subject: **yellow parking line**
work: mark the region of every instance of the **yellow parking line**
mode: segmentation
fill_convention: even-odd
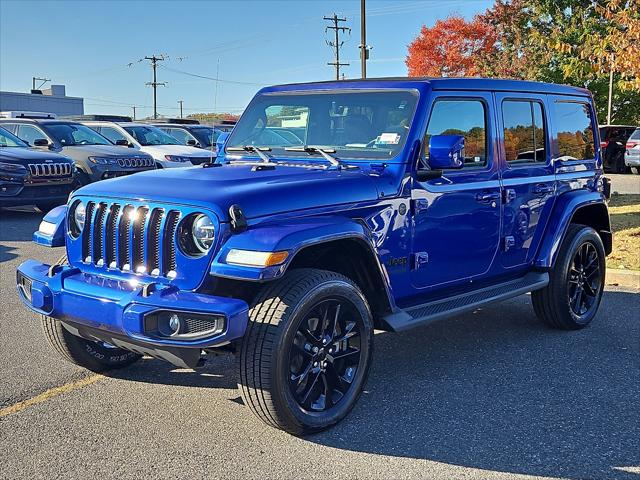
[[[46,401],[57,396],[86,386],[94,383],[103,378],[103,375],[95,374],[77,381],[60,386],[52,388],[36,396],[4,408],[0,409],[0,418],[10,414],[16,413],[29,407]]]

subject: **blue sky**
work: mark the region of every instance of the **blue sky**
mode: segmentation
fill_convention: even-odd
[[[240,112],[261,85],[332,79],[335,71],[325,63],[333,60],[332,50],[326,45],[323,16],[336,13],[347,18],[352,31],[342,50],[342,59],[352,64],[342,69],[348,79],[358,77],[360,70],[357,47],[360,42],[359,0],[325,0],[105,1],[52,1],[0,0],[0,90],[29,91],[32,76],[52,78],[53,83],[66,85],[68,95],[84,97],[86,113],[132,114],[131,106],[136,104],[138,117],[152,114],[152,90],[144,84],[151,80],[151,66],[141,58],[152,53],[169,56],[158,70],[158,80],[168,83],[158,91],[159,114],[178,115],[178,100],[184,100],[184,113],[215,112]],[[405,57],[408,45],[418,33],[422,24],[429,25],[452,14],[459,14],[469,18],[491,6],[493,0],[367,0],[367,43],[373,47],[367,69],[368,76],[406,75]],[[214,81],[187,75],[178,71],[215,78],[219,61],[218,90]]]

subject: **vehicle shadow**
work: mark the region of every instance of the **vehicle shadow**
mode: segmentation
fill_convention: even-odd
[[[40,223],[44,215],[34,208],[28,207],[20,207],[18,208],[0,208],[0,242],[16,242],[31,241],[33,232],[37,230]]]
[[[590,328],[576,332],[559,332],[540,326],[526,296],[467,316],[440,322],[403,335],[376,335],[375,358],[367,389],[350,417],[333,429],[307,438],[311,442],[343,449],[376,454],[422,459],[487,470],[532,475],[578,478],[634,478],[639,476],[621,469],[631,467],[640,472],[640,361],[638,325],[622,307],[639,309],[640,294],[607,291],[599,317]]]
[[[589,328],[574,332],[557,331],[541,326],[533,312],[527,295],[462,316],[429,325],[404,334],[379,333],[375,337],[374,361],[366,389],[355,409],[344,421],[328,431],[306,437],[306,441],[336,448],[367,453],[427,460],[484,470],[551,477],[637,479],[636,473],[640,467],[640,326],[629,313],[640,308],[640,294],[610,291],[605,294],[599,316]],[[196,387],[234,389],[236,382],[233,356],[222,355],[209,358],[203,368],[195,371],[180,369],[158,360],[146,358],[126,369],[114,372],[109,376],[132,381]]]

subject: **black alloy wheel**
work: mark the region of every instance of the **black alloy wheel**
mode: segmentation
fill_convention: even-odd
[[[295,400],[302,409],[312,412],[324,412],[339,404],[342,399],[350,390],[357,372],[361,365],[361,317],[353,305],[344,298],[329,298],[321,301],[312,307],[302,319],[295,335],[289,354],[290,376],[290,390]]]
[[[585,242],[575,253],[568,278],[569,286],[567,290],[570,305],[573,312],[578,316],[582,316],[589,312],[596,304],[600,294],[602,275],[600,268],[599,255],[595,245],[589,242]]]

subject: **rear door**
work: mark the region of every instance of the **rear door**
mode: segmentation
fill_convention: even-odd
[[[546,95],[505,92],[496,94],[496,102],[500,137],[499,146],[502,182],[504,190],[503,197],[503,212],[501,265],[507,269],[526,266],[532,262],[550,216],[555,196],[556,185],[549,138],[549,123],[546,108]]]

